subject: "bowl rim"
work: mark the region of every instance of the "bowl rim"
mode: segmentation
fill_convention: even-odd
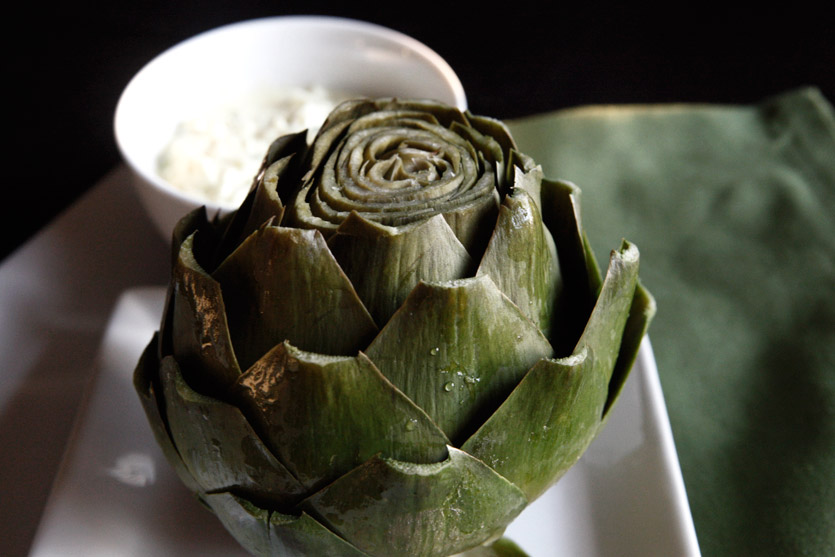
[[[417,39],[400,31],[373,22],[340,16],[320,15],[279,15],[246,19],[221,25],[195,34],[166,48],[147,61],[129,80],[121,92],[116,104],[112,127],[117,146],[122,158],[134,172],[147,184],[184,204],[199,206],[203,205],[211,213],[235,210],[237,206],[216,202],[175,188],[157,174],[144,168],[126,148],[123,139],[125,131],[121,123],[124,118],[126,100],[137,82],[157,64],[163,59],[195,42],[205,40],[209,37],[242,28],[269,25],[300,25],[331,26],[344,29],[361,31],[402,45],[426,60],[438,70],[451,90],[455,100],[454,106],[463,111],[467,109],[466,95],[460,79],[447,61],[430,47]]]

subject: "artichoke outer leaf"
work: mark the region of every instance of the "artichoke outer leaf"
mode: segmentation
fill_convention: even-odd
[[[446,281],[464,277],[472,270],[473,262],[466,250],[453,233],[446,221],[440,214],[422,222],[401,227],[390,227],[367,220],[354,211],[340,226],[336,234],[329,239],[328,244],[333,254],[377,323],[385,324],[419,281]]]
[[[328,118],[320,129],[312,144],[309,157],[309,163],[310,169],[304,177],[304,183],[313,183],[321,171],[322,166],[332,148],[343,137],[345,132],[349,128],[354,113],[363,112],[366,101],[349,101],[339,106]]]
[[[505,196],[494,231],[476,275],[488,274],[501,291],[509,297],[531,321],[535,323],[547,338],[550,334],[551,324],[562,285],[558,257],[553,239],[543,224],[538,206],[533,197],[525,190],[515,189],[510,196]]]
[[[256,176],[256,180],[260,180],[265,173],[266,169],[273,165],[277,161],[291,156],[302,155],[302,158],[307,155],[308,142],[307,144],[308,130],[302,131],[281,136],[274,140],[269,147]],[[294,184],[288,188],[276,190],[280,197],[283,193],[290,193],[290,190],[296,186]]]
[[[639,253],[634,245],[624,242],[620,250],[612,252],[609,268],[596,305],[582,336],[571,356],[541,361],[534,366],[504,403],[461,448],[483,461],[521,488],[531,500],[538,497],[576,462],[599,431],[609,395],[609,387],[637,284]]]
[[[506,527],[527,506],[527,500],[521,490],[480,461],[458,449],[449,446],[449,458],[441,463],[423,465],[375,457],[303,501],[300,505],[355,546],[371,555],[384,557],[415,556],[445,556],[463,551],[500,537]]]
[[[601,282],[600,273],[595,257],[591,250],[582,226],[580,212],[581,190],[575,185],[566,181],[554,181],[543,179],[541,183],[541,208],[543,221],[550,232],[556,245],[563,282],[562,293],[558,300],[556,313],[561,317],[553,323],[550,339],[558,356],[570,355],[581,335],[593,309]]]
[[[607,272],[591,315],[575,350],[575,354],[584,348],[592,352],[595,360],[595,371],[604,373],[607,385],[611,379],[620,350],[626,324],[628,320],[638,282],[639,254],[638,247],[624,239],[620,248],[611,252]]]
[[[495,168],[503,168],[506,151],[502,143],[492,136],[481,133],[481,131],[471,125],[473,121],[468,118],[468,126],[454,121],[450,129],[467,140],[471,144],[475,146],[485,157],[488,164]]]
[[[495,414],[462,446],[463,450],[483,461],[522,489],[530,500],[536,499],[564,474],[580,457],[597,433],[607,390],[605,379],[594,371],[593,359],[586,350],[578,354],[558,359],[542,359],[535,365]]]
[[[192,476],[174,444],[160,406],[164,401],[159,386],[159,367],[160,363],[157,354],[158,334],[155,334],[151,342],[147,345],[140,358],[134,371],[133,383],[155,439],[164,456],[188,490],[192,492],[198,492],[200,488],[193,476]]]
[[[265,169],[264,173],[256,183],[251,206],[246,213],[238,213],[246,216],[246,221],[239,224],[234,234],[229,233],[231,238],[235,238],[237,244],[266,223],[271,222],[277,225],[281,222],[285,211],[285,207],[278,193],[278,184],[282,175],[290,165],[295,155],[289,155],[276,161]]]
[[[306,557],[321,555],[332,555],[342,557],[369,557],[367,553],[361,551],[331,531],[307,513],[302,512],[299,517],[278,514],[273,512],[270,517],[270,538],[273,555]]]
[[[516,144],[506,124],[500,120],[488,116],[476,115],[467,110],[465,115],[470,126],[484,135],[498,142],[501,147],[503,154],[503,160],[507,161],[509,152],[516,149]]]
[[[349,471],[378,453],[401,460],[424,463],[443,461],[447,456],[448,439],[426,414],[392,385],[363,353],[356,357],[328,356],[301,351],[287,343],[278,345],[256,363],[241,376],[236,394],[241,407],[261,432],[266,442],[307,489],[317,489]]]
[[[520,548],[517,544],[508,538],[504,537],[492,543],[483,545],[479,547],[466,551],[453,557],[530,557],[527,553]]]
[[[534,363],[553,354],[551,346],[536,326],[497,287],[488,274],[447,283],[419,283],[368,348],[366,354],[387,378],[428,414],[457,446],[473,433],[481,424],[504,400]]]
[[[223,226],[217,220],[210,222],[207,215],[206,206],[201,206],[185,214],[176,224],[172,233],[170,269],[176,269],[181,254],[182,244],[191,236],[191,258],[198,263],[198,267],[204,267],[213,265],[215,252],[222,236],[220,230]],[[175,286],[175,280],[169,280],[160,327],[159,356],[172,353],[170,330],[172,326],[173,307]]]
[[[253,555],[266,556],[273,554],[271,550],[270,535],[268,524],[269,518],[269,511],[259,507],[242,498],[226,492],[201,495],[203,502],[212,510],[226,530],[236,539],[240,545]]]
[[[175,266],[180,254],[180,247],[187,238],[197,232],[200,237],[195,256],[199,261],[205,261],[205,257],[211,256],[212,247],[219,239],[216,228],[209,222],[206,207],[201,206],[185,214],[176,224],[172,232],[171,253],[171,267]]]
[[[604,422],[608,417],[609,411],[613,406],[623,387],[636,359],[641,343],[656,312],[656,303],[650,292],[639,281],[636,287],[628,319],[626,323],[616,364],[609,385],[609,392],[607,402],[604,411]]]
[[[260,498],[281,505],[292,505],[300,499],[304,489],[298,481],[276,458],[262,442],[238,408],[225,402],[197,393],[188,386],[175,359],[169,356],[162,360],[160,368],[161,381],[166,404],[167,418],[172,439],[188,469],[204,493],[226,490],[233,488],[246,492],[258,493]]]
[[[516,172],[515,168],[519,168],[526,173],[534,169],[539,166],[533,158],[517,149],[512,149],[510,153],[508,168],[508,172],[513,174],[507,177],[510,179],[514,178],[515,172]]]
[[[185,369],[189,379],[196,388],[210,392],[220,392],[235,382],[241,372],[232,342],[227,320],[224,300],[220,286],[200,265],[195,258],[193,248],[197,233],[192,233],[180,246],[179,256],[172,272],[172,325],[166,329],[170,334],[171,353]]]
[[[202,496],[206,503],[217,516],[229,533],[245,548],[253,555],[289,557],[301,557],[333,555],[343,557],[368,557],[367,555],[347,543],[306,513],[302,513],[298,516],[284,514],[261,508],[244,498],[229,492],[219,492]]]
[[[264,226],[246,239],[212,274],[223,290],[232,342],[241,368],[246,369],[277,344],[286,340],[301,349],[324,354],[354,354],[368,343],[377,331],[377,327],[350,282],[329,250],[321,234],[316,231],[270,226]]]
[[[281,224],[285,211],[285,204],[298,180],[298,169],[307,152],[306,131],[280,136],[271,143],[255,177],[251,188],[241,205],[233,214],[224,228],[222,241],[217,243],[214,261],[219,262],[231,253],[240,242],[265,222],[272,220],[277,224]]]
[[[527,192],[536,205],[541,216],[541,195],[542,181],[545,177],[541,166],[535,166],[531,169],[527,170],[517,165],[513,165],[513,187],[511,191],[511,196],[514,191],[523,190]]]
[[[431,100],[413,99],[401,99],[389,97],[369,101],[372,109],[363,114],[358,114],[353,123],[351,132],[372,127],[378,127],[392,121],[408,119],[417,120],[422,120],[432,125],[437,125],[447,128],[452,128],[454,123],[467,124],[467,117],[455,107]]]

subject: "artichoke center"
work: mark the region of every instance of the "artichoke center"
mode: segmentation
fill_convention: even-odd
[[[493,149],[492,145],[475,142],[477,131],[468,132],[461,122],[419,118],[410,113],[392,111],[374,113],[357,118],[338,135],[324,134],[330,143],[319,143],[313,147],[324,154],[319,170],[295,197],[293,220],[301,227],[319,229],[329,237],[351,213],[372,222],[394,227],[425,221],[442,213],[463,245],[480,252],[471,242],[478,227],[476,221],[482,216],[490,223],[500,202],[494,166],[485,162],[495,160],[495,153],[482,154],[481,148]]]
[[[391,150],[381,155],[378,162],[383,168],[382,176],[387,180],[392,181],[413,180],[413,185],[427,185],[446,173],[454,176],[454,171],[446,160],[441,155],[439,150],[428,151],[419,147],[414,147],[408,144],[404,144],[395,149]]]

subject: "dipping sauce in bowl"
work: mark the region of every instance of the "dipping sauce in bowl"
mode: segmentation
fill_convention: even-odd
[[[392,97],[436,100],[465,110],[467,106],[462,84],[450,66],[430,48],[405,34],[371,23],[329,16],[281,16],[234,23],[197,35],[170,48],[146,64],[130,81],[119,99],[113,124],[117,145],[134,178],[132,182],[140,202],[159,231],[169,240],[176,222],[190,210],[205,205],[210,216],[235,210],[245,196],[271,142],[282,134],[316,130],[336,103],[348,97]]]
[[[243,201],[268,147],[275,138],[307,129],[310,141],[327,116],[337,104],[356,95],[350,93],[332,91],[320,86],[305,87],[295,86],[275,86],[256,89],[231,102],[211,109],[178,125],[170,142],[165,146],[158,159],[159,176],[179,191],[223,205],[239,205]]]

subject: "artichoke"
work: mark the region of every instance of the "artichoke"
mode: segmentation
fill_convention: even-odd
[[[162,323],[136,368],[134,382],[156,438],[181,479],[250,553],[268,555],[445,556],[477,548],[479,556],[501,537],[508,524],[576,462],[605,422],[627,376],[654,311],[654,301],[638,280],[639,250],[626,240],[611,255],[603,278],[579,220],[579,189],[569,182],[545,180],[541,167],[518,149],[503,123],[433,102],[362,98],[337,106],[309,145],[304,131],[274,140],[243,204],[231,215],[208,217],[204,208],[184,216],[173,233],[172,274]]]

